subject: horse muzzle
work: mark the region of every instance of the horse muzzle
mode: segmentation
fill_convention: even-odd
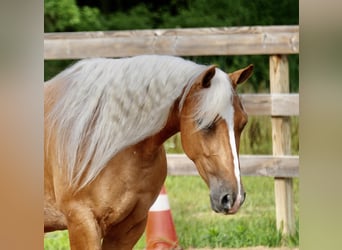
[[[246,194],[243,190],[241,194],[237,194],[233,192],[224,192],[219,194],[214,192],[210,193],[210,198],[211,206],[214,211],[218,213],[229,214],[235,214],[239,209],[245,200]]]

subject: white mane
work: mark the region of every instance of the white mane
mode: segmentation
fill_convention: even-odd
[[[134,144],[160,131],[165,126],[170,109],[176,99],[180,97],[185,87],[183,100],[196,78],[205,70],[206,66],[196,64],[177,57],[152,55],[120,59],[106,59],[102,58],[81,60],[46,83],[47,84],[62,84],[63,89],[55,104],[47,118],[51,124],[50,128],[55,129],[56,137],[56,153],[60,165],[67,168],[71,185],[78,183],[80,189],[91,182],[100,172],[114,155],[126,147]],[[212,122],[216,115],[222,113],[227,104],[231,103],[231,87],[227,75],[217,69],[211,87],[202,91],[198,108],[194,116],[203,118],[203,126]],[[85,152],[81,156],[79,152]]]

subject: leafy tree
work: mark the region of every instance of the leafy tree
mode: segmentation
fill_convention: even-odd
[[[80,23],[80,16],[79,9],[74,0],[45,0],[44,5],[44,26],[45,32],[66,31],[70,28]]]
[[[106,27],[104,19],[99,9],[95,7],[91,7],[87,6],[80,7],[77,5],[75,0],[45,0],[44,9],[44,28],[45,32],[77,31],[94,30],[100,30]]]

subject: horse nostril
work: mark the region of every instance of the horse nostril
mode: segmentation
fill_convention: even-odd
[[[228,203],[229,199],[229,195],[224,195],[221,200],[221,204],[225,207]]]
[[[227,211],[231,209],[235,201],[234,197],[232,195],[228,194],[224,195],[221,199],[221,204],[224,209],[225,210]]]

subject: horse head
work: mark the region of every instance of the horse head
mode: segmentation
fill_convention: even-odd
[[[214,211],[226,214],[232,214],[236,213],[244,201],[246,195],[240,178],[239,149],[240,135],[247,121],[247,115],[244,110],[236,91],[237,85],[243,83],[252,75],[253,69],[253,64],[232,73],[227,74],[213,66],[208,67],[199,75],[187,94],[181,108],[180,127],[182,145],[185,153],[195,164],[200,175],[204,179],[210,190],[210,196],[211,206]]]

